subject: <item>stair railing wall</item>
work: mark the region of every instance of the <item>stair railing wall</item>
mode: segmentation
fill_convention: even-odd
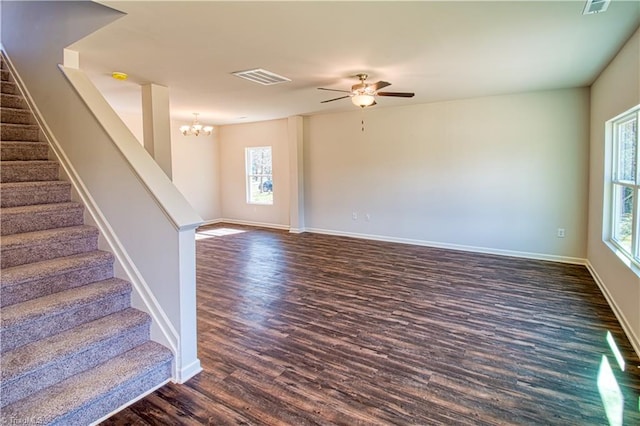
[[[197,354],[195,286],[195,228],[201,224],[202,220],[118,117],[84,73],[77,69],[61,67],[63,48],[123,14],[93,2],[38,2],[2,1],[2,49],[21,89],[53,150],[108,246],[119,263],[115,274],[123,274],[134,286],[133,305],[153,316],[152,338],[172,349],[175,355],[174,381],[183,382],[201,370]]]

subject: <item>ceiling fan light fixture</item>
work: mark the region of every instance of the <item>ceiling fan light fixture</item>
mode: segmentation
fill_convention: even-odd
[[[369,106],[371,106],[375,101],[375,99],[373,95],[367,94],[357,94],[351,97],[351,99],[353,104],[362,108]]]

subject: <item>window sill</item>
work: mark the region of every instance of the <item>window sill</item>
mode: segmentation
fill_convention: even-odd
[[[614,244],[609,241],[603,241],[623,263],[640,279],[640,265],[628,257],[628,255]]]

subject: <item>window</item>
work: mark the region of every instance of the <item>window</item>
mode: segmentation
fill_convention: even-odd
[[[252,147],[245,150],[246,160],[247,188],[247,203],[252,204],[273,204],[273,190],[272,167],[272,151],[271,147]]]
[[[610,210],[610,241],[636,264],[640,265],[640,217],[639,213],[640,190],[640,169],[638,160],[639,148],[638,124],[640,112],[639,107],[611,121],[611,137],[613,153]]]

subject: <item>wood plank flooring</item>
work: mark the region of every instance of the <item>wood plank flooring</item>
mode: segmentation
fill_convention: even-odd
[[[205,370],[184,385],[167,385],[102,424],[107,425],[334,425],[604,425],[609,424],[640,425],[640,362],[587,269],[581,266],[311,234],[294,235],[281,231],[226,226],[247,231],[197,240],[197,277],[199,357]],[[597,384],[606,385],[605,361],[615,379],[605,392],[613,407],[608,420]],[[622,372],[605,338],[610,331],[627,364]],[[224,224],[203,229],[204,233],[224,234]]]

